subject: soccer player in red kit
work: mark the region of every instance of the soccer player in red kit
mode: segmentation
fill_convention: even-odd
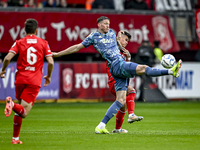
[[[19,140],[19,135],[21,127],[22,122],[22,118],[25,118],[29,113],[32,107],[39,92],[41,85],[43,73],[44,56],[48,63],[48,71],[46,76],[44,76],[45,82],[43,86],[49,85],[51,81],[51,75],[53,70],[54,64],[51,51],[47,41],[40,38],[36,36],[38,26],[38,22],[34,19],[27,19],[25,22],[25,26],[26,36],[21,39],[16,41],[10,49],[9,52],[4,59],[2,69],[0,73],[0,77],[2,78],[6,77],[4,75],[6,72],[6,68],[10,62],[13,57],[17,54],[19,54],[17,61],[17,70],[15,76],[15,87],[16,97],[19,102],[19,104],[14,103],[10,97],[6,97],[6,106],[4,112],[7,118],[11,115],[12,109],[15,113],[14,117],[13,130],[13,137],[11,143],[14,144],[22,144],[22,141]]]
[[[135,103],[134,101],[136,92],[134,88],[129,85],[127,89],[126,104],[117,112],[116,117],[116,124],[115,129],[111,132],[116,133],[125,133],[129,132],[125,129],[122,129],[121,127],[123,123],[125,114],[126,112],[126,105],[128,109],[128,114],[129,114],[128,118],[128,122],[131,123],[142,120],[144,118],[141,116],[136,116],[134,113]],[[117,40],[119,48],[121,52],[121,54],[126,61],[130,61],[131,60],[131,56],[128,50],[125,49],[128,43],[131,38],[131,36],[128,32],[124,31],[124,33],[122,33],[120,37],[117,37]],[[108,75],[109,81],[108,80],[109,88],[110,92],[115,96],[116,96],[115,85],[115,81],[110,72],[110,67],[108,66],[108,62],[106,61],[107,68],[106,69]]]

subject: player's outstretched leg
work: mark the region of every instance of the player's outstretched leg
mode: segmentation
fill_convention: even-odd
[[[6,99],[6,106],[4,110],[4,113],[6,117],[9,117],[11,115],[12,111],[12,102],[13,104],[12,99],[9,95]]]
[[[134,114],[129,114],[128,121],[128,123],[132,123],[136,121],[140,121],[144,119],[143,118],[142,116],[138,116]]]
[[[178,76],[179,78],[179,72],[182,65],[182,60],[180,59],[176,65],[175,65],[170,69],[160,69],[148,67],[145,69],[145,74],[149,76],[155,77],[158,76],[168,75],[172,75],[177,78]]]
[[[180,59],[177,64],[172,67],[171,69],[173,72],[173,76],[177,78],[178,76],[179,78],[179,72],[182,65],[182,60]]]

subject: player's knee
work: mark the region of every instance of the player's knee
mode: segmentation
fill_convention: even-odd
[[[123,107],[120,108],[121,111],[125,112],[126,110],[126,105],[124,103]]]
[[[25,114],[20,117],[22,118],[26,118],[27,114],[26,116]]]
[[[26,110],[25,113],[22,115],[21,116],[22,118],[26,118],[28,116],[28,112]]]
[[[126,102],[126,99],[120,98],[116,100],[121,103],[123,106]]]
[[[146,65],[138,65],[136,68],[136,72],[138,75],[142,75],[145,74],[145,71],[148,66]]]
[[[135,91],[135,90],[132,86],[128,86],[127,90],[127,94],[132,91],[136,92]]]

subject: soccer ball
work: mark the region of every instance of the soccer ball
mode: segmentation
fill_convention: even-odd
[[[176,61],[175,57],[173,55],[169,54],[165,54],[162,58],[161,60],[161,64],[164,68],[169,69],[173,67],[175,65]]]

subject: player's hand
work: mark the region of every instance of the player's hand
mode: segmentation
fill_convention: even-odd
[[[124,34],[124,31],[122,30],[121,29],[118,33],[117,37],[117,41],[120,37],[121,39],[122,34]]]
[[[45,82],[43,86],[45,87],[49,85],[51,81],[51,78],[46,76],[42,77],[45,79]]]
[[[125,54],[126,60],[129,60],[130,62],[131,58],[131,55],[129,51],[124,48],[122,49],[124,56]]]
[[[59,57],[58,53],[54,52],[52,52],[53,57]]]
[[[1,71],[0,73],[0,77],[3,78],[5,78],[5,75],[3,75],[7,72],[5,71]]]

